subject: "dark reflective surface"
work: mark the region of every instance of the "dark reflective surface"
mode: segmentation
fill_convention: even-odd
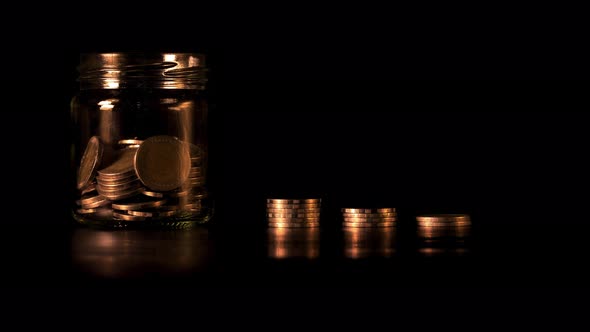
[[[344,252],[346,257],[354,259],[376,256],[385,257],[391,257],[396,251],[396,227],[380,227],[368,228],[344,228]]]
[[[91,276],[101,278],[137,278],[152,273],[163,275],[179,275],[192,273],[204,269],[214,256],[214,246],[207,229],[199,228],[183,231],[137,231],[131,230],[109,231],[82,228],[74,231],[72,235],[72,260],[75,268]]]
[[[470,253],[469,246],[471,231],[471,226],[418,226],[418,240],[419,245],[418,252],[424,256],[447,255],[464,255]]]
[[[319,256],[320,246],[320,230],[317,226],[310,228],[269,228],[267,233],[268,235],[268,253],[269,257],[279,259],[295,257],[302,257],[310,259],[316,258]]]

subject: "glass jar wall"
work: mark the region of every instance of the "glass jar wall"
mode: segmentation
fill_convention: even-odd
[[[71,112],[73,126],[72,162],[74,170],[76,198],[72,208],[74,217],[79,223],[101,227],[162,227],[181,228],[208,222],[212,214],[212,205],[207,188],[207,102],[205,94],[205,69],[203,55],[180,53],[110,53],[106,54],[82,54],[80,66],[80,93],[72,99]]]

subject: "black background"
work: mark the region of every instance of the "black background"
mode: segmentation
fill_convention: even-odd
[[[147,293],[164,299],[167,288],[205,290],[215,299],[217,287],[302,287],[302,293],[288,292],[289,298],[326,296],[326,306],[345,298],[364,297],[367,293],[357,288],[373,287],[370,298],[379,298],[382,290],[393,288],[401,305],[416,306],[425,303],[507,305],[512,297],[524,296],[527,304],[545,296],[562,298],[551,291],[518,293],[513,288],[538,288],[587,287],[587,276],[583,265],[587,258],[587,127],[587,82],[563,81],[588,77],[573,19],[559,31],[515,19],[510,23],[468,14],[460,21],[439,15],[436,8],[420,9],[422,20],[400,19],[404,11],[353,12],[278,10],[268,16],[250,4],[249,11],[234,7],[208,15],[208,8],[186,15],[139,14],[120,9],[118,15],[97,15],[85,10],[68,18],[70,28],[53,27],[47,19],[36,18],[34,33],[8,37],[12,51],[3,53],[7,80],[12,87],[5,98],[7,173],[12,175],[5,188],[14,197],[6,206],[6,240],[2,243],[6,264],[5,285],[18,288],[90,288],[113,289],[107,294],[122,294],[120,289],[152,289]],[[211,186],[217,203],[214,234],[223,262],[210,271],[176,277],[151,276],[140,280],[102,280],[85,276],[72,264],[69,183],[69,100],[76,91],[76,67],[80,51],[200,51],[208,55],[210,71]],[[323,197],[322,258],[315,261],[270,262],[256,258],[264,248],[264,199],[271,196]],[[395,206],[399,210],[402,254],[391,260],[346,261],[340,257],[341,237],[337,214],[342,206]],[[412,254],[413,216],[430,212],[471,213],[474,225],[473,254],[462,258],[419,259]],[[273,292],[254,291],[243,298],[275,298]],[[139,291],[131,295],[143,299],[146,295]],[[392,303],[394,295],[383,296]]]

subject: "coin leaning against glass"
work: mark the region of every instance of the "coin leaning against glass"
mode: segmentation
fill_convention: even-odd
[[[77,186],[78,189],[81,190],[88,186],[93,179],[95,173],[100,166],[102,160],[103,148],[102,144],[97,136],[92,136],[87,145],[81,160],[80,167],[78,171]]]
[[[187,144],[171,136],[160,135],[151,137],[145,140],[137,150],[134,160],[134,167],[138,177],[145,186],[154,191],[170,191],[178,188],[187,181],[191,166],[189,148]]]

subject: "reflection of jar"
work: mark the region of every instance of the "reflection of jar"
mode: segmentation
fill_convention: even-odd
[[[206,79],[203,56],[194,54],[109,53],[105,54],[85,54],[81,56],[80,73],[80,92],[71,102],[71,114],[74,126],[72,154],[76,177],[76,200],[74,210],[74,218],[82,224],[111,227],[146,226],[185,227],[210,220],[212,209],[206,188],[207,178],[207,102],[204,93]]]
[[[177,276],[188,275],[207,268],[214,253],[214,244],[206,228],[199,227],[181,232],[158,231],[124,230],[116,232],[106,230],[80,229],[75,230],[72,237],[72,257],[73,263],[77,270],[90,277],[122,279],[129,278],[140,278],[157,271],[159,276]]]

